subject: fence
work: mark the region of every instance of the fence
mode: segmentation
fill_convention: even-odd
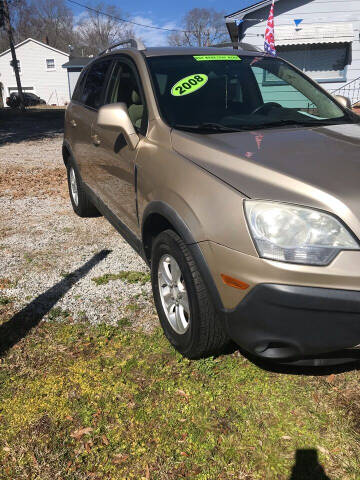
[[[331,92],[332,94],[337,95],[341,95],[350,99],[351,103],[353,106],[360,102],[360,77],[348,83],[342,87]]]

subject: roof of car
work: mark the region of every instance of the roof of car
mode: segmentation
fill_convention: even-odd
[[[204,47],[202,48],[184,47],[152,47],[142,51],[142,53],[147,57],[175,55],[220,55],[218,54],[227,55],[236,55],[236,54],[258,56],[261,52],[248,51],[240,49],[239,50],[235,50],[231,48]]]
[[[261,56],[266,55],[265,52],[245,50],[241,48],[234,50],[233,48],[205,47],[201,48],[187,47],[151,47],[143,50],[138,50],[134,48],[117,48],[92,59],[94,60],[108,55],[121,54],[125,54],[130,52],[140,52],[146,57],[172,56],[173,55],[238,55]]]

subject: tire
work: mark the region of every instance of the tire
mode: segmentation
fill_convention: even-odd
[[[81,217],[96,217],[101,215],[94,205],[92,204],[84,190],[83,185],[74,162],[70,158],[66,166],[67,168],[67,175],[69,194],[73,209],[76,214]],[[77,197],[75,191],[77,189]],[[74,182],[72,187],[72,181]]]
[[[171,230],[165,230],[155,239],[152,250],[151,275],[154,299],[161,325],[167,338],[177,351],[187,358],[194,359],[202,358],[223,353],[231,342],[217,314],[196,264],[187,246],[177,234]],[[181,295],[179,300],[178,312],[183,311],[182,320],[177,324],[175,312],[170,318],[166,312],[165,300],[172,296],[166,293],[172,289],[164,279],[163,273],[164,269],[171,273],[172,265],[177,268],[173,263],[171,259],[175,260],[180,270],[181,278],[180,285],[184,287],[187,294],[188,302],[181,298],[183,290],[179,290]],[[182,301],[188,307],[190,316],[186,314],[186,308],[180,305]],[[176,312],[175,304],[169,311]],[[173,319],[174,327],[169,319]],[[171,297],[170,303],[174,301]]]

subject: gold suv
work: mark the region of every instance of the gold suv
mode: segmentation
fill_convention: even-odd
[[[146,48],[131,40],[131,47],[107,51],[95,58],[82,72],[66,112],[63,157],[67,169],[70,197],[75,212],[81,216],[103,214],[150,266],[154,299],[162,327],[171,344],[186,357],[195,358],[219,353],[232,341],[254,356],[280,361],[308,361],[312,359],[356,357],[360,342],[360,134],[359,117],[352,113],[345,97],[334,97],[288,62],[253,50],[162,48]]]

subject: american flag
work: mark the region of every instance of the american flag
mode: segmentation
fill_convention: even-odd
[[[275,46],[274,29],[274,6],[275,0],[273,0],[272,3],[267,23],[265,34],[264,48],[265,52],[274,56],[277,54]]]

